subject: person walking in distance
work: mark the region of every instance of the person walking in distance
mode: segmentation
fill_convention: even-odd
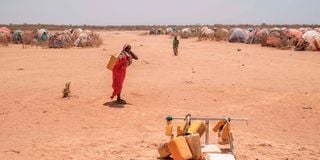
[[[177,36],[175,36],[173,40],[173,51],[175,56],[179,55],[178,54],[179,40],[178,41]]]

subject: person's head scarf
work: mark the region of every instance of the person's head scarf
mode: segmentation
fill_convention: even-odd
[[[131,50],[131,45],[129,44],[125,44],[123,47],[122,52],[126,52],[126,49],[129,47]]]

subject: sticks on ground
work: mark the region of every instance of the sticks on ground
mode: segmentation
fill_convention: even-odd
[[[67,82],[65,85],[65,88],[63,90],[63,94],[62,98],[65,98],[70,97],[71,89],[70,91],[70,86],[71,82]]]

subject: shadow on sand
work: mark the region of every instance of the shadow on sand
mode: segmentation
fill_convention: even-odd
[[[110,101],[112,102],[107,102],[102,105],[107,106],[111,108],[125,108],[125,105],[123,104],[119,104],[115,102],[117,101]]]

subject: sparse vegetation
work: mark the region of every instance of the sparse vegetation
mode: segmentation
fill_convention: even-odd
[[[103,43],[103,41],[99,34],[95,33],[93,33],[92,40],[92,46],[95,47],[100,47]]]
[[[62,98],[65,98],[70,97],[71,89],[70,91],[70,86],[71,82],[67,82],[65,85],[65,88],[63,90],[63,94]]]

